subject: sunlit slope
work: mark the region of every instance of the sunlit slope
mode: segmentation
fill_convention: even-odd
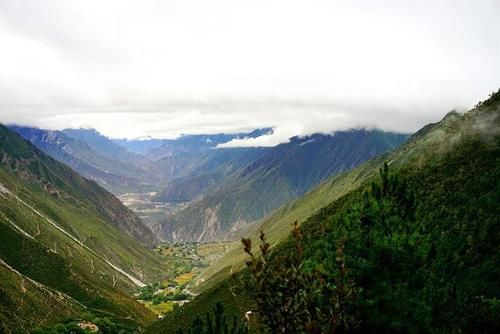
[[[153,319],[153,315],[129,296],[144,283],[159,280],[166,268],[163,260],[151,250],[143,246],[133,237],[141,236],[146,229],[133,213],[127,209],[113,196],[94,183],[79,176],[69,168],[46,156],[33,146],[0,125],[0,271],[3,278],[0,282],[0,318],[5,319],[6,332],[17,332],[24,328],[62,320],[84,311],[119,318],[128,318],[143,324]],[[30,299],[37,300],[32,303],[27,303]]]

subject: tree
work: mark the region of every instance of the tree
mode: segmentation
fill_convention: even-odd
[[[222,303],[218,302],[214,306],[212,314],[208,313],[205,316],[205,320],[199,316],[194,320],[190,328],[184,330],[179,328],[176,334],[248,334],[248,327],[245,321],[238,320],[235,316],[230,325],[225,315],[225,309]]]
[[[337,249],[336,261],[338,276],[333,278],[317,271],[309,272],[303,269],[303,252],[301,231],[295,221],[293,232],[295,243],[293,252],[284,254],[271,254],[269,245],[266,241],[265,234],[261,231],[260,240],[260,256],[253,253],[250,239],[242,239],[244,250],[250,257],[246,264],[250,271],[249,290],[255,299],[258,307],[257,313],[265,331],[273,334],[282,333],[342,333],[354,328],[359,324],[352,313],[358,291],[354,286],[353,281],[348,278],[344,255],[344,248],[341,244]]]

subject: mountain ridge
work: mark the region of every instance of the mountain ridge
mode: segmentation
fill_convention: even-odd
[[[91,312],[99,317],[105,315],[123,319],[129,317],[134,326],[142,326],[153,319],[153,315],[130,296],[138,287],[148,282],[160,280],[167,264],[149,248],[158,241],[136,216],[115,197],[95,183],[80,176],[70,168],[46,155],[33,145],[2,125],[0,125],[0,277],[0,317],[4,332],[15,332],[20,328],[33,329],[34,325],[41,325],[63,320],[67,317],[77,318],[84,312]],[[18,317],[7,317],[13,309],[17,309]],[[25,300],[33,300],[33,305],[25,304]]]
[[[206,193],[201,199],[194,201],[186,208],[167,218],[165,222],[158,225],[153,229],[165,240],[209,241],[233,232],[237,229],[261,218],[284,203],[303,194],[311,187],[327,176],[352,167],[368,158],[394,147],[405,139],[406,135],[393,134],[380,131],[354,130],[349,132],[340,132],[333,136],[327,135],[314,135],[303,138],[293,138],[289,143],[279,145],[264,152],[264,155],[240,168],[221,184],[213,187],[212,192]],[[357,153],[349,152],[353,148]]]

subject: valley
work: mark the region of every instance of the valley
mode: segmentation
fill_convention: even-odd
[[[458,167],[459,174],[450,173],[448,163],[465,164],[466,155],[485,161],[480,170],[492,180],[496,180],[495,158],[500,92],[467,113],[450,112],[441,121],[428,125],[412,135],[360,129],[292,138],[290,142],[267,148],[217,149],[215,143],[237,137],[199,135],[151,144],[114,141],[93,130],[65,130],[59,133],[38,129],[0,126],[0,277],[0,318],[4,331],[13,333],[20,328],[49,333],[56,328],[86,327],[131,333],[139,329],[151,333],[169,333],[196,324],[197,318],[211,311],[218,300],[223,302],[227,316],[242,318],[241,314],[257,308],[258,296],[242,282],[282,254],[289,254],[293,224],[304,225],[306,268],[315,268],[324,275],[338,275],[323,266],[322,258],[332,261],[333,247],[345,232],[357,243],[356,219],[364,219],[359,202],[377,212],[379,206],[366,201],[378,187],[377,177],[389,178],[388,167],[404,176],[422,197],[417,200],[428,211],[418,211],[410,195],[403,192],[403,210],[417,210],[408,216],[388,208],[390,215],[429,228],[423,217],[436,219],[429,207],[434,200],[448,201],[439,188],[431,188],[425,180],[439,173],[447,182],[441,187],[454,187],[459,177],[477,178],[481,186],[489,182]],[[261,243],[260,254],[271,250],[273,256],[249,272],[248,253],[242,252],[241,237],[248,245]],[[488,207],[484,222],[494,222],[490,196],[496,196],[495,187],[480,186],[486,191],[483,206]],[[103,172],[136,181],[124,183],[113,177],[96,179],[94,172],[81,167],[91,165]],[[126,170],[105,168],[108,163],[135,166]],[[24,300],[35,299],[34,307],[49,312],[44,318]],[[364,321],[375,328],[385,328],[368,316]],[[343,219],[349,231],[328,222]],[[458,208],[472,206],[460,195]],[[7,317],[14,304],[20,318]],[[388,228],[389,238],[406,238]],[[462,191],[475,193],[479,190],[472,184]],[[349,249],[353,256],[365,256],[357,248]],[[412,238],[421,238],[421,232],[412,230]],[[400,191],[408,184],[404,183],[389,191]],[[394,269],[388,276],[397,271],[400,278],[407,273]],[[478,229],[488,229],[492,226],[478,224]],[[477,148],[475,157],[467,144]],[[278,277],[265,284],[278,284]],[[390,182],[400,182],[398,173]],[[280,275],[275,269],[265,275]],[[427,278],[426,284],[439,284]],[[364,285],[363,276],[355,276]],[[296,270],[291,266],[279,270]],[[471,293],[464,284],[464,293]],[[451,205],[442,210],[454,210]]]
[[[197,295],[191,291],[202,282],[199,279],[200,274],[213,263],[221,258],[234,246],[234,242],[221,242],[201,244],[195,243],[164,243],[154,249],[164,257],[165,257],[170,264],[170,270],[167,272],[162,280],[140,288],[138,292],[134,295],[139,302],[143,304],[161,319],[169,312],[190,302]]]
[[[0,0],[0,327],[0,334],[487,334],[500,332],[500,0],[299,1],[170,0],[68,1]]]
[[[174,214],[187,206],[187,203],[166,203],[153,201],[154,196],[158,193],[154,192],[150,192],[148,193],[126,193],[117,196],[123,204],[131,209],[143,221],[146,226],[151,227],[158,224],[164,220],[166,216]]]

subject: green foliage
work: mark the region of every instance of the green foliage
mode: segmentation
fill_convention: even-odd
[[[267,333],[338,333],[353,330],[358,324],[354,315],[354,307],[358,292],[348,274],[345,266],[344,249],[342,243],[336,250],[335,269],[337,276],[328,276],[320,271],[309,272],[303,269],[303,249],[301,241],[302,237],[300,229],[295,222],[293,233],[295,244],[293,252],[273,256],[269,251],[270,246],[265,239],[265,234],[261,233],[260,256],[253,254],[250,239],[242,239],[245,252],[251,257],[247,264],[250,271],[249,291],[256,300],[260,321]]]
[[[378,180],[365,187],[364,193],[354,192],[334,203],[304,224],[306,267],[329,272],[336,258],[334,249],[340,245],[345,245],[346,264],[351,270],[352,277],[361,290],[357,305],[362,332],[498,332],[500,325],[498,301],[500,294],[498,286],[500,255],[500,236],[498,226],[500,191],[500,141],[486,142],[467,138],[452,151],[441,157],[432,159],[419,169],[403,169],[398,173],[389,171],[387,165],[383,167]]]
[[[186,300],[190,299],[190,296],[188,294],[184,293],[178,293],[173,295],[172,300],[177,301]]]
[[[497,90],[497,91],[490,94],[488,99],[481,101],[476,104],[475,108],[485,107],[489,107],[498,105],[500,102],[500,89]]]
[[[98,327],[98,331],[95,333],[102,334],[131,334],[136,332],[136,329],[134,328],[118,322],[110,318],[106,317],[102,318],[96,317],[92,317],[85,321],[94,324]],[[70,321],[68,322],[56,324],[52,326],[48,326],[37,328],[32,331],[33,334],[86,334],[91,333],[91,331],[82,329],[78,324],[78,321]]]
[[[138,298],[142,300],[148,301],[152,300],[153,297],[156,291],[159,289],[160,285],[159,283],[153,283],[140,288],[139,289],[139,294]]]
[[[204,319],[199,316],[193,321],[192,326],[188,329],[178,329],[176,333],[179,334],[228,334],[248,334],[248,327],[246,323],[233,317],[232,323],[226,319],[225,310],[222,303],[215,303],[212,314],[208,313],[206,314]]]

